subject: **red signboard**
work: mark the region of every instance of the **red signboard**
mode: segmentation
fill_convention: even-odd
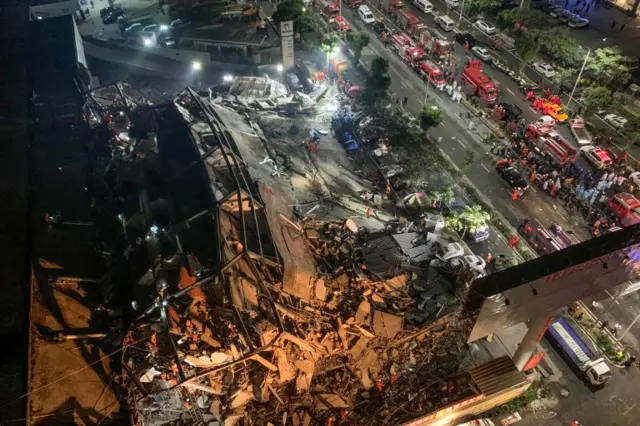
[[[545,320],[545,325],[540,331],[536,338],[536,341],[539,342],[541,341],[545,334],[553,319],[553,317],[547,317],[546,322]]]
[[[540,353],[533,354],[530,358],[526,364],[523,369],[523,371],[527,371],[532,369],[536,367],[541,361],[545,355],[547,353],[545,352],[538,352]]]

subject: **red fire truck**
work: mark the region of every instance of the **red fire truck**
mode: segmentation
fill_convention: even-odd
[[[403,60],[410,66],[415,69],[416,69],[421,60],[425,58],[425,53],[423,49],[418,46],[410,46],[402,49],[400,54]]]
[[[391,48],[397,53],[401,55],[404,48],[412,46],[412,40],[406,34],[402,33],[397,33],[392,36],[391,41]]]
[[[525,132],[525,136],[531,145],[537,146],[538,142],[540,138],[549,136],[557,134],[554,129],[553,125],[546,122],[535,122],[530,124],[527,128]]]
[[[400,10],[404,8],[404,3],[400,0],[382,0],[382,8],[385,13],[394,14],[398,13]]]
[[[437,36],[427,29],[426,31],[422,31],[419,35],[418,39],[420,44],[425,50],[429,54],[436,58],[443,59],[449,56],[453,51],[453,44],[445,39]]]
[[[543,154],[547,155],[553,161],[561,165],[572,163],[577,158],[577,149],[566,140],[556,133],[555,134],[551,134],[539,138],[537,142],[537,146]]]
[[[477,59],[469,60],[464,70],[461,83],[464,88],[475,96],[479,98],[480,102],[488,106],[492,106],[497,101],[498,93],[497,83],[486,76],[482,69],[482,62]]]
[[[549,229],[544,227],[537,221],[537,225],[533,233],[528,238],[529,241],[536,250],[542,254],[552,253],[561,250],[579,242],[579,241],[572,239],[571,236],[564,231],[558,229],[553,223]]]
[[[337,30],[341,32],[347,32],[352,30],[351,26],[343,16],[336,16],[334,19],[334,25]]]
[[[405,9],[401,9],[397,14],[397,23],[400,28],[413,38],[417,39],[421,31],[425,30],[427,27],[419,18],[412,13]]]
[[[420,73],[427,81],[435,86],[439,89],[445,86],[445,81],[444,74],[442,68],[430,60],[424,60],[420,65]]]
[[[640,201],[632,195],[628,193],[618,193],[611,197],[608,202],[608,206],[613,215],[618,219],[623,227],[634,225],[640,222]]]
[[[336,17],[339,16],[339,6],[337,3],[326,0],[321,0],[319,4],[320,13],[328,22],[333,23]]]

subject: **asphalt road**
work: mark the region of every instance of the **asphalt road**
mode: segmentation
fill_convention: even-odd
[[[532,120],[539,117],[539,113],[529,108],[529,103],[525,102],[517,84],[500,71],[488,65],[485,68],[486,74],[500,82],[500,102],[516,103],[525,113],[525,118]],[[465,18],[459,19],[459,11],[450,9],[448,13],[456,23],[456,31],[471,33],[476,40],[492,49],[490,37],[475,27]],[[603,40],[603,34],[590,29],[583,30],[572,30],[572,34],[576,36],[584,47],[594,49],[611,45],[611,40]],[[492,50],[493,56],[501,59],[517,71],[520,67],[520,60],[515,54],[514,49],[503,42],[498,52]],[[411,1],[406,1],[405,7],[410,8],[412,13],[419,17],[431,28],[436,28],[450,40],[453,40],[454,32],[444,33],[434,22],[434,14],[426,14],[416,8]],[[607,135],[611,134],[616,136],[615,129],[596,115],[587,115],[586,117],[596,129]],[[523,70],[526,77],[535,82],[539,82],[546,79],[528,64]],[[432,0],[434,10],[443,13],[447,13],[447,8],[443,0]],[[559,132],[569,140],[573,140],[567,125],[559,128]],[[637,146],[630,149],[630,154],[640,159],[640,150]],[[373,8],[379,9],[379,0],[365,2]],[[458,44],[455,48],[459,58],[466,60],[465,55],[460,55],[463,51]],[[563,97],[564,103],[567,104],[569,97],[565,92]],[[549,17],[550,22],[554,25],[558,25],[557,20]],[[620,139],[619,146],[625,146],[628,142]],[[573,106],[578,107],[574,98]],[[343,11],[346,17],[346,7]],[[621,137],[617,136],[616,140]]]

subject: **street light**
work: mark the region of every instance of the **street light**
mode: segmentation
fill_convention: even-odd
[[[462,0],[462,2],[460,8],[459,18],[458,22],[460,22],[462,18],[463,11],[465,2],[465,0]]]
[[[233,75],[229,74],[225,74],[223,77],[223,81],[226,82],[231,82],[233,79]]]
[[[277,64],[276,68],[279,73],[282,73],[284,69],[282,64]]]
[[[574,94],[581,77],[582,74],[586,65],[591,52],[591,48],[587,48],[587,53],[584,61],[573,88],[567,103],[567,109],[569,109],[570,104],[573,99]],[[602,42],[606,42],[608,38],[604,37],[606,38],[602,38]]]
[[[192,64],[192,69],[196,71],[200,71],[202,68],[202,63],[199,61],[193,61]]]

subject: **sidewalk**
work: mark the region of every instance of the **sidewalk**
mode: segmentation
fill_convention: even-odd
[[[571,316],[571,320],[575,324],[589,337],[592,342],[607,358],[610,363],[619,368],[624,368],[624,362],[628,356],[624,346],[620,343],[617,340],[607,327],[602,327],[603,323],[599,321],[599,319],[583,302],[579,301],[575,304],[580,307],[577,312],[577,316]],[[624,355],[622,359],[617,355],[621,351]],[[583,313],[582,317],[579,313]],[[605,324],[609,323],[605,320]]]

